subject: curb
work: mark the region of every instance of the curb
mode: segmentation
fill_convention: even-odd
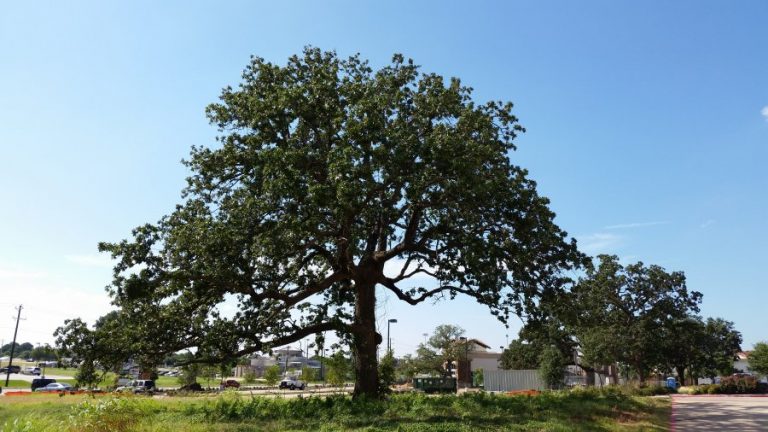
[[[677,398],[699,398],[697,397],[712,398],[764,398],[768,397],[768,394],[703,394],[699,395],[685,394],[675,394],[670,396],[674,399]]]

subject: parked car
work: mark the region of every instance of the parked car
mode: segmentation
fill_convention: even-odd
[[[238,381],[231,379],[224,381],[220,385],[224,388],[238,388],[240,387],[240,383]]]
[[[38,388],[34,391],[39,392],[61,392],[73,390],[71,384],[54,382],[49,384],[44,387]]]
[[[297,388],[301,390],[305,390],[306,384],[304,381],[297,379],[293,377],[285,377],[280,383],[278,387],[282,389],[287,388],[293,390]]]
[[[155,383],[153,380],[134,380],[132,384],[134,389],[134,393],[150,393],[156,390]]]
[[[31,385],[31,390],[34,391],[40,388],[47,386],[49,384],[54,383],[57,381],[55,379],[37,378],[38,379],[33,379]]]
[[[117,386],[113,391],[113,392],[118,393],[133,393],[133,387],[131,386]]]

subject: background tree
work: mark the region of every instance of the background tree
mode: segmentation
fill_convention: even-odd
[[[539,359],[539,374],[546,384],[551,388],[561,388],[564,383],[566,368],[569,361],[568,357],[564,356],[560,349],[554,346],[548,346],[543,349]]]
[[[111,295],[147,344],[137,348],[172,352],[195,346],[202,355],[195,361],[208,362],[270,349],[332,330],[354,350],[356,375],[355,395],[376,395],[379,387],[377,366],[376,285],[381,286],[411,306],[432,299],[466,295],[485,305],[500,319],[535,308],[538,297],[560,289],[567,280],[562,273],[584,263],[574,243],[554,222],[554,215],[524,170],[510,161],[514,138],[522,131],[509,103],[472,101],[472,89],[434,74],[421,73],[415,64],[396,54],[391,64],[376,71],[357,56],[341,60],[335,53],[309,48],[280,67],[255,56],[243,73],[239,87],[223,89],[220,102],[207,107],[207,115],[220,131],[217,148],[194,148],[186,164],[191,171],[183,203],[157,223],[136,227],[130,240],[99,245],[117,259]],[[239,313],[222,317],[217,307],[231,296],[237,297]],[[420,285],[406,282],[414,276],[431,281]],[[401,269],[387,274],[385,263],[394,263]]]
[[[748,358],[749,368],[753,371],[760,375],[768,375],[768,343],[764,342],[760,342],[755,344],[753,349]]]
[[[104,374],[100,373],[93,362],[86,361],[81,364],[75,374],[74,377],[77,386],[81,388],[93,388],[97,387],[104,377]]]
[[[733,323],[720,318],[708,318],[705,322],[699,317],[692,315],[684,318],[670,321],[659,331],[663,334],[662,341],[663,347],[661,368],[673,369],[677,372],[679,380],[684,383],[687,376],[695,383],[698,377],[704,376],[712,378],[719,375],[730,375],[733,370],[733,362],[741,348],[742,335],[735,329]]]
[[[306,366],[302,368],[302,373],[301,375],[303,380],[308,383],[316,380],[316,370],[313,368]]]
[[[446,374],[444,359],[440,353],[428,345],[426,344],[419,344],[416,350],[415,356],[411,358],[410,366],[412,370],[411,376],[418,374],[422,374],[442,376]]]
[[[278,365],[274,365],[267,368],[264,372],[263,377],[265,381],[268,386],[275,386],[280,379],[280,368]]]
[[[666,371],[674,369],[680,382],[685,386],[686,378],[690,375],[692,379],[696,378],[705,366],[707,352],[711,347],[707,340],[706,327],[703,321],[697,316],[690,315],[679,319],[671,320],[659,329],[661,335],[660,342],[664,350],[660,353],[659,369]]]
[[[326,359],[326,380],[328,384],[337,387],[341,387],[345,385],[350,371],[350,362],[341,351],[338,351]]]
[[[256,373],[249,367],[245,372],[243,375],[243,382],[246,384],[252,384],[256,382]]]
[[[34,348],[33,344],[28,342],[20,343],[16,341],[14,352],[15,358],[29,358],[31,353]],[[2,346],[2,355],[6,356],[10,355],[12,346],[14,346],[11,342]]]
[[[433,361],[440,363],[434,366],[438,367],[447,375],[452,375],[453,364],[461,358],[466,348],[464,344],[459,342],[465,333],[465,330],[461,327],[448,324],[444,324],[436,327],[432,335],[428,341],[428,348],[439,354],[433,357]],[[424,356],[426,360],[431,357]]]
[[[201,365],[199,377],[205,380],[207,389],[212,388],[211,383],[215,382],[216,378],[219,368],[217,365],[207,364],[203,364],[205,365]]]
[[[396,380],[396,362],[392,350],[388,350],[386,354],[381,359],[379,366],[379,370],[380,388],[379,393],[383,394],[387,394],[391,392],[391,386],[395,384]]]
[[[46,343],[45,345],[40,346],[36,347],[30,351],[30,357],[35,360],[40,361],[51,361],[59,359],[55,349]]]
[[[702,295],[695,291],[688,292],[683,272],[667,273],[663,268],[653,265],[645,267],[641,262],[623,267],[616,256],[599,255],[599,267],[587,269],[587,275],[573,288],[571,302],[579,308],[572,321],[573,331],[586,357],[594,364],[610,364],[618,361],[630,366],[642,383],[649,371],[656,366],[664,362],[664,328],[698,310]]]
[[[183,386],[191,385],[197,383],[198,378],[202,374],[202,370],[204,365],[196,363],[190,363],[185,365],[180,368],[180,373],[177,378],[178,383]]]
[[[737,355],[741,350],[742,336],[740,332],[736,330],[733,322],[725,320],[721,318],[707,318],[705,325],[706,342],[707,347],[704,351],[704,360],[701,369],[701,375],[713,378],[719,375],[723,376],[733,374],[733,362],[737,359]]]
[[[522,370],[529,369],[538,369],[541,355],[544,347],[539,344],[521,341],[522,340],[513,340],[506,349],[503,350],[500,361],[500,365],[502,369]]]
[[[107,372],[121,373],[124,363],[133,357],[134,340],[126,331],[122,324],[123,320],[119,312],[113,311],[98,319],[91,329],[81,319],[67,320],[63,326],[58,328],[54,334],[58,350],[62,356],[71,356],[74,364],[79,364],[79,374],[83,380],[78,383],[87,386],[101,382]],[[140,364],[147,365],[151,363],[147,357],[140,357]]]

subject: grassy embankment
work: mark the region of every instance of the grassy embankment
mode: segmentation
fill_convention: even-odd
[[[669,399],[628,396],[617,391],[591,391],[547,392],[537,396],[496,396],[484,394],[471,394],[460,396],[427,396],[419,394],[396,395],[385,401],[352,400],[346,396],[285,399],[243,396],[229,392],[214,398],[176,397],[172,398],[120,397],[57,396],[53,395],[0,398],[0,431],[165,431],[477,431],[664,431],[668,429]]]

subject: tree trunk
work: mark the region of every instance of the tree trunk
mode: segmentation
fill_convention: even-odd
[[[355,319],[353,329],[353,346],[355,357],[355,367],[356,377],[354,393],[354,397],[364,396],[374,398],[379,398],[379,383],[377,359],[377,346],[381,341],[381,336],[376,332],[375,313],[376,298],[375,293],[375,283],[365,283],[356,283]]]
[[[646,380],[645,371],[644,369],[639,362],[636,362],[635,365],[636,372],[638,375],[639,384],[641,385],[645,383]]]
[[[677,372],[678,376],[678,379],[681,385],[686,385],[685,378],[685,367],[681,366],[676,366],[675,368]]]

